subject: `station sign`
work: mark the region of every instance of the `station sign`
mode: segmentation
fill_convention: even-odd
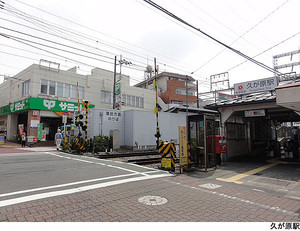
[[[277,77],[272,77],[268,78],[251,81],[234,84],[234,91],[235,95],[242,95],[259,92],[275,90],[275,89],[278,85],[278,81]]]
[[[254,110],[244,111],[245,118],[246,117],[261,117],[265,116],[265,110],[263,109],[259,110]]]

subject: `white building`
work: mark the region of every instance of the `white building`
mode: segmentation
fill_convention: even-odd
[[[42,129],[46,131],[47,139],[52,140],[58,126],[62,125],[62,115],[71,116],[72,112],[77,111],[78,107],[77,93],[78,91],[80,100],[87,100],[96,108],[101,108],[112,109],[113,95],[113,80],[114,74],[113,72],[98,68],[93,69],[90,75],[86,75],[76,74],[76,67],[66,71],[34,64],[12,77],[0,85],[0,131],[7,131],[7,140],[14,140],[18,132],[18,128],[23,128],[28,136],[37,136],[38,124],[43,123]],[[130,80],[129,76],[122,75],[120,83],[120,94],[117,96],[120,103],[119,109],[126,110],[132,109],[153,111],[155,104],[155,92],[151,90],[130,86]]]

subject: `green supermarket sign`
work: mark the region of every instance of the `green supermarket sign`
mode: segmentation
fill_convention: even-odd
[[[78,110],[78,103],[72,102],[62,101],[50,99],[34,98],[29,98],[22,100],[5,106],[0,108],[0,115],[3,115],[17,112],[30,109],[43,110],[51,111],[70,112],[77,112]],[[79,110],[83,109],[83,104],[79,103]],[[96,106],[94,105],[90,105],[89,108],[93,108]]]

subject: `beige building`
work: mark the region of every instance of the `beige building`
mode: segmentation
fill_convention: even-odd
[[[70,117],[67,121],[71,121],[71,116],[74,111],[78,111],[77,91],[79,95],[80,100],[88,100],[94,108],[112,109],[113,99],[113,82],[114,74],[113,72],[98,68],[93,69],[90,75],[84,75],[76,73],[76,67],[66,71],[34,64],[0,84],[0,131],[7,131],[7,136],[8,140],[15,140],[18,133],[19,129],[23,129],[28,136],[36,137],[39,124],[43,123],[43,130],[46,131],[47,140],[52,140],[58,127],[62,124],[62,115]],[[127,110],[132,109],[153,111],[155,104],[155,92],[151,90],[130,86],[130,77],[123,74],[120,83],[120,92],[117,91],[116,101],[119,105],[118,109]],[[79,107],[82,107],[81,101]]]

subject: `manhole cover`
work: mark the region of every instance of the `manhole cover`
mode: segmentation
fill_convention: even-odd
[[[148,205],[161,205],[167,203],[168,200],[165,198],[158,196],[146,196],[139,198],[138,201],[143,204]]]
[[[209,189],[215,189],[221,187],[221,185],[212,184],[210,183],[206,183],[208,184],[198,185],[201,187]]]

